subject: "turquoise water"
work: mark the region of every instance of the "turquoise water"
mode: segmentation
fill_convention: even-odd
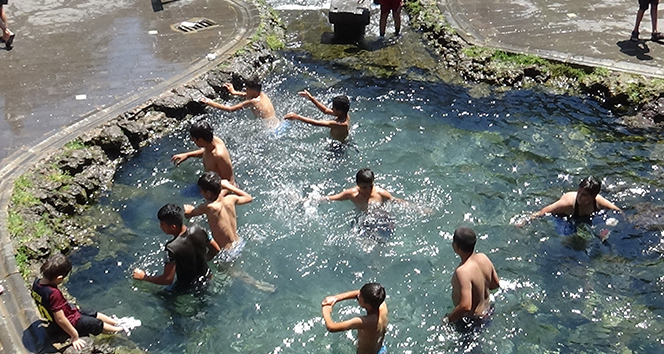
[[[250,204],[237,207],[239,232],[248,244],[233,268],[277,287],[274,293],[264,292],[216,267],[211,287],[204,295],[166,295],[159,286],[131,280],[131,270],[138,266],[155,273],[161,273],[163,244],[170,238],[160,231],[155,212],[165,203],[199,203],[201,197],[181,192],[191,187],[203,170],[199,161],[190,160],[175,168],[169,161],[172,154],[194,148],[185,127],[148,147],[118,170],[114,186],[86,217],[101,222],[97,246],[85,248],[71,255],[76,267],[66,286],[82,307],[120,316],[135,316],[144,322],[129,339],[155,353],[355,353],[351,333],[327,334],[319,311],[322,298],[377,280],[387,288],[390,323],[386,344],[390,353],[474,352],[479,353],[622,352],[661,352],[664,305],[660,233],[638,229],[619,214],[600,214],[591,233],[598,233],[607,217],[619,219],[606,245],[590,234],[587,241],[558,235],[551,218],[543,218],[518,229],[510,222],[557,199],[565,191],[574,190],[580,179],[590,174],[604,179],[603,194],[632,216],[638,203],[662,203],[661,169],[664,149],[655,136],[623,130],[615,117],[590,100],[531,91],[517,91],[473,97],[465,87],[401,78],[375,79],[298,57],[280,62],[267,78],[264,90],[271,96],[280,117],[293,110],[320,119],[321,114],[296,92],[306,88],[327,104],[338,93],[351,96],[352,146],[341,157],[330,152],[327,130],[291,121],[277,133],[266,131],[250,114],[213,112],[209,118],[230,150],[239,184],[256,199]],[[502,289],[495,293],[496,312],[491,325],[469,344],[451,329],[439,326],[441,317],[452,309],[450,278],[459,260],[451,249],[451,234],[458,225],[472,226],[480,237],[477,249],[490,255],[501,278]],[[317,203],[317,197],[352,187],[357,169],[370,166],[376,174],[376,184],[411,203],[405,206],[390,203],[385,207],[397,222],[394,234],[382,243],[367,238],[352,224],[356,214],[351,202]],[[350,300],[335,307],[335,319],[358,315],[359,307]]]

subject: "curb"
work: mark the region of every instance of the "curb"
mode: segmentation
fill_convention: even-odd
[[[261,21],[258,8],[252,4],[241,0],[224,0],[235,5],[242,10],[237,14],[239,18],[231,38],[215,51],[216,57],[213,61],[203,58],[193,63],[188,69],[150,89],[127,97],[109,107],[84,115],[81,120],[60,130],[56,131],[35,146],[15,152],[4,160],[5,164],[0,173],[0,282],[6,289],[0,297],[0,353],[29,353],[35,351],[41,351],[46,344],[44,335],[35,324],[40,318],[30,294],[19,272],[14,256],[14,251],[8,228],[8,206],[13,190],[14,181],[36,163],[60,149],[68,142],[78,137],[87,131],[111,120],[125,112],[141,106],[153,98],[165,93],[170,89],[184,84],[203,74],[228,59],[235,51],[248,44],[250,39],[256,32]]]

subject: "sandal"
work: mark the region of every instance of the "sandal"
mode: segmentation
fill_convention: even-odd
[[[7,49],[11,49],[12,47],[12,46],[15,36],[14,32],[13,34],[11,34],[9,38],[6,40],[5,44]]]
[[[663,39],[664,39],[664,35],[662,33],[658,32],[653,32],[651,35],[651,40],[654,41],[659,41]]]
[[[631,34],[630,40],[636,42],[640,41],[639,40],[639,32],[637,31],[633,31]]]

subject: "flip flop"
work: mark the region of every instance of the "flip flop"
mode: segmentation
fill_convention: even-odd
[[[10,49],[11,48],[16,34],[12,34],[6,41],[6,48]]]

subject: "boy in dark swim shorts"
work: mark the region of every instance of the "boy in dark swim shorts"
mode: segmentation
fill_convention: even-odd
[[[639,30],[640,24],[644,16],[646,10],[650,7],[651,20],[652,26],[651,41],[659,41],[664,39],[664,35],[658,32],[658,18],[657,11],[659,0],[639,0],[639,9],[637,13],[635,26],[632,32],[630,39],[632,41],[639,41]]]
[[[402,0],[380,0],[380,5],[381,11],[379,27],[380,31],[380,36],[384,37],[386,30],[387,18],[390,12],[392,12],[394,22],[395,30],[395,35],[399,37],[401,24],[401,19],[400,15],[403,2]]]
[[[58,253],[49,257],[40,269],[43,277],[34,281],[31,293],[40,313],[48,322],[57,324],[56,332],[65,332],[71,339],[71,345],[77,350],[85,347],[85,342],[79,336],[97,335],[102,333],[111,334],[123,331],[120,322],[97,312],[84,312],[68,303],[58,288],[72,268],[71,262],[62,254]]]

